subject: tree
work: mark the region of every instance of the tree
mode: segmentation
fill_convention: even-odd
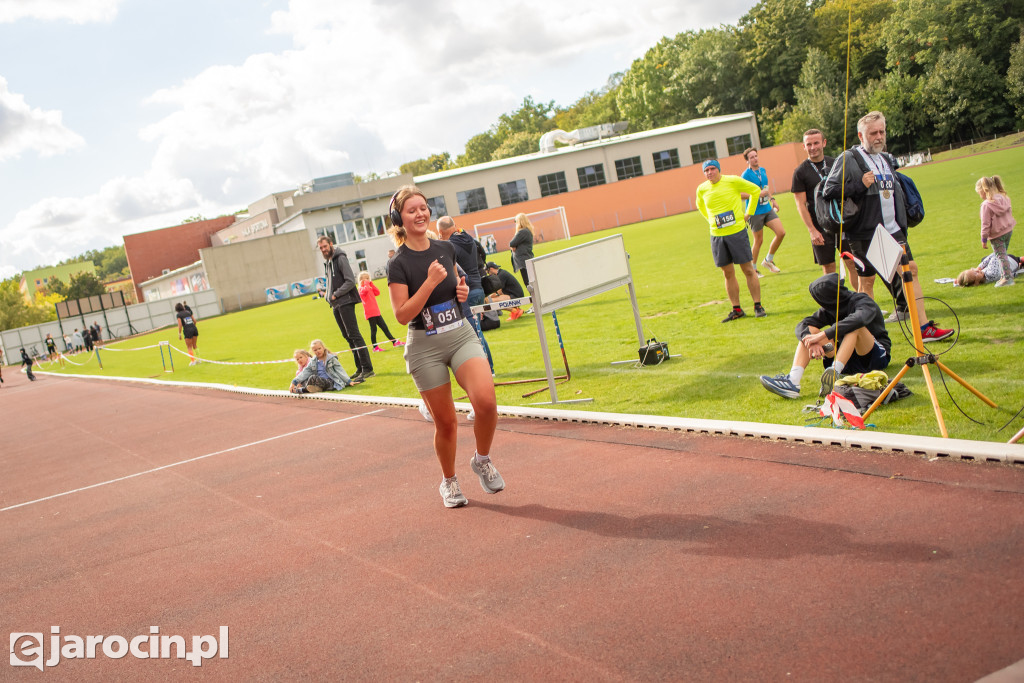
[[[454,167],[448,152],[433,154],[426,158],[402,164],[400,167],[400,173],[409,173],[415,176],[427,174],[450,169]]]
[[[910,152],[928,145],[932,140],[932,132],[922,108],[922,90],[920,78],[899,72],[888,72],[884,78],[871,81],[860,90],[854,99],[853,110],[857,113],[850,125],[855,126],[856,119],[865,112],[877,110],[883,112],[886,117],[888,151],[895,153]],[[851,132],[851,136],[855,136],[855,128]]]
[[[844,93],[844,81],[837,63],[821,50],[813,47],[807,50],[807,57],[802,68],[798,86],[794,90],[797,104],[785,117],[774,139],[775,144],[802,140],[803,132],[810,128],[819,128],[828,141],[841,144],[843,139],[845,100]]]
[[[763,108],[794,101],[793,87],[797,84],[808,46],[814,43],[814,11],[822,0],[762,0],[739,20],[743,58],[753,74],[752,86],[759,106]]]
[[[980,137],[1002,129],[1010,123],[1009,111],[1001,94],[1005,91],[1004,80],[992,66],[983,62],[971,48],[964,46],[953,51],[942,53],[930,73],[921,82],[921,102],[925,111],[930,111],[936,138],[942,142]]]
[[[884,77],[886,65],[886,54],[882,38],[882,26],[894,10],[894,0],[828,0],[814,11],[815,27],[815,44],[845,71],[849,52],[850,80],[854,86],[852,90],[872,79]]]
[[[70,275],[70,281],[68,285],[66,299],[71,300],[104,294],[105,290],[99,279],[93,273],[84,272]]]
[[[458,167],[466,166],[485,162],[490,160],[494,151],[500,144],[491,132],[485,132],[474,136],[469,139],[466,144],[465,152],[457,158],[456,163]]]
[[[554,100],[547,103],[535,103],[531,96],[526,96],[519,109],[501,115],[494,129],[494,135],[499,144],[503,143],[512,135],[518,133],[542,133],[553,129],[553,123],[551,117],[554,110]]]
[[[749,110],[756,106],[756,102],[750,93],[751,72],[746,67],[741,55],[740,33],[733,27],[724,26],[720,28],[691,32],[681,53],[673,73],[672,88],[679,91],[681,112],[688,118],[715,116]]]
[[[644,130],[678,123],[686,120],[682,104],[685,94],[673,86],[673,81],[683,50],[692,38],[692,33],[680,33],[674,38],[663,38],[642,57],[634,61],[624,76],[616,96],[618,109],[636,130]]]
[[[1022,31],[1020,38],[1013,46],[1010,51],[1009,65],[1006,76],[1007,94],[1007,100],[1014,108],[1018,121],[1024,121],[1024,31]]]
[[[0,282],[0,330],[8,330],[49,321],[57,317],[52,307],[35,306],[27,303],[19,289],[19,278],[15,277]]]
[[[505,140],[492,154],[492,160],[497,160],[527,154],[538,151],[539,147],[540,133],[524,132],[511,133]]]

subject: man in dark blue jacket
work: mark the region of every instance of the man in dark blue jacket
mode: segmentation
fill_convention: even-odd
[[[345,252],[335,247],[329,237],[321,236],[316,243],[324,259],[324,266],[327,288],[319,292],[328,301],[342,335],[351,348],[356,368],[350,379],[351,384],[358,384],[375,375],[366,345],[359,329],[354,306],[361,301],[359,296],[355,278]]]
[[[868,294],[851,292],[846,289],[838,274],[830,273],[815,280],[809,287],[810,295],[820,307],[818,311],[800,321],[796,326],[797,346],[791,371],[772,377],[763,374],[759,380],[768,391],[787,398],[799,397],[802,376],[811,359],[822,359],[825,370],[822,376],[822,392],[830,392],[836,378],[842,374],[855,374],[887,369],[891,359],[891,342],[887,334],[881,309]],[[838,302],[838,319],[836,313]]]

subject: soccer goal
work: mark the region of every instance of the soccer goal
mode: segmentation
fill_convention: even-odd
[[[567,222],[564,207],[559,206],[554,208],[528,213],[526,214],[534,228],[534,242],[547,242],[571,238]],[[507,248],[516,231],[515,216],[473,225],[475,236],[485,248],[488,254],[494,254]]]

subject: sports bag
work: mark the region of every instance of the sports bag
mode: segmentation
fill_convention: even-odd
[[[859,207],[853,199],[847,196],[843,198],[842,209],[840,209],[840,199],[828,199],[824,197],[823,192],[825,180],[821,180],[815,187],[813,194],[815,215],[822,230],[833,235],[838,235],[841,229],[844,233],[856,228],[859,218]],[[852,153],[847,156],[855,160],[856,169],[861,175],[866,171],[856,153]],[[836,164],[842,164],[842,157],[835,160],[832,170],[834,171]],[[847,168],[848,174],[851,169]]]
[[[908,227],[914,227],[920,224],[924,220],[925,212],[921,195],[913,180],[909,177],[895,170],[894,173],[901,186],[904,195]]]

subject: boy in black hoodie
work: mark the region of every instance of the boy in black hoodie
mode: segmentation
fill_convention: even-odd
[[[791,371],[772,377],[765,375],[760,377],[761,384],[769,391],[786,398],[798,398],[800,391],[800,383],[804,372],[811,359],[821,358],[825,368],[822,377],[822,393],[829,393],[838,375],[862,373],[888,368],[891,358],[891,342],[886,332],[882,311],[868,294],[847,291],[837,273],[830,273],[819,278],[809,285],[810,295],[821,308],[798,323],[796,327],[798,342]],[[837,300],[839,316],[835,315]]]

